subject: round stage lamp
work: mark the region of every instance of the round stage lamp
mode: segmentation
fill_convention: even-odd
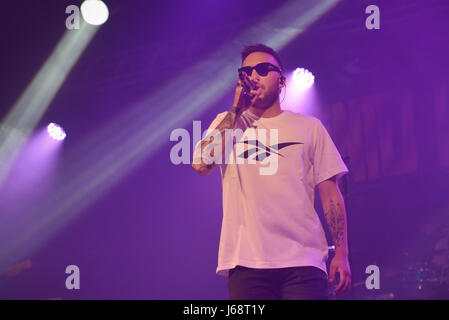
[[[81,5],[81,13],[83,17],[86,22],[92,25],[100,25],[106,22],[108,18],[109,14],[108,8],[104,2],[100,0],[85,0]]]
[[[50,123],[47,127],[48,134],[54,139],[60,141],[64,140],[66,136],[66,134],[62,127],[54,123]]]

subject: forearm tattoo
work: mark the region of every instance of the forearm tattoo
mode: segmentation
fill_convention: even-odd
[[[346,225],[344,211],[341,206],[340,202],[334,202],[331,198],[328,208],[324,212],[325,217],[330,231],[336,247],[341,247],[343,244],[345,233],[345,227]]]
[[[237,118],[239,116],[240,112],[233,107],[225,116],[215,129],[220,132],[222,139],[224,139],[225,135],[225,129],[233,129]],[[214,141],[215,137],[211,136],[205,138],[205,139],[201,141],[201,152]],[[204,162],[202,160],[198,170],[201,172],[206,172],[214,167],[214,164],[207,164]],[[224,141],[222,141],[222,145],[224,149]]]
[[[237,115],[237,113],[233,111],[228,111],[224,118],[216,128],[216,130],[217,130],[223,135],[226,129],[233,129],[233,127],[234,127]]]

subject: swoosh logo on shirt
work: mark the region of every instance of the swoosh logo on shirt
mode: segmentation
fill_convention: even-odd
[[[255,154],[255,156],[250,160],[262,161],[268,157],[272,154],[276,154],[285,157],[278,152],[276,152],[288,146],[296,144],[304,144],[300,142],[287,142],[278,144],[271,146],[266,146],[261,142],[257,140],[247,140],[242,143],[248,144],[254,146],[254,148],[249,149],[240,154],[238,157],[247,159],[251,156]]]

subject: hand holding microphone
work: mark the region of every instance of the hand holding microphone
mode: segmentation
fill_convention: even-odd
[[[239,72],[239,78],[238,83],[236,88],[233,106],[241,111],[248,108],[254,101],[257,91],[258,87],[249,77],[245,72]]]
[[[253,96],[255,94],[251,94],[252,89],[253,90],[256,90],[256,85],[249,77],[245,72],[239,72],[239,84],[240,82],[243,88],[243,93],[249,96]]]

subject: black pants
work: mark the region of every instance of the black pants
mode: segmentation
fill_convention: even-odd
[[[324,300],[328,299],[327,283],[327,274],[319,268],[311,266],[270,269],[259,269],[237,266],[229,271],[228,287],[230,300],[277,300],[281,299],[290,300]]]

